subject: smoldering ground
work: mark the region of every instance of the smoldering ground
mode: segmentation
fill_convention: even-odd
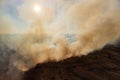
[[[37,14],[31,13],[26,16],[24,15],[31,10],[27,10],[25,5],[32,5],[28,3],[33,3],[34,1],[29,0],[29,2],[26,0],[24,4],[20,7],[18,8],[19,14],[22,19],[26,21],[32,21],[32,24],[29,29],[19,43],[20,44],[17,48],[16,53],[11,57],[10,62],[9,64],[13,66],[22,71],[25,71],[35,66],[36,64],[51,61],[58,61],[66,59],[71,57],[78,56],[86,55],[93,51],[102,49],[105,45],[110,44],[114,44],[120,37],[120,10],[119,8],[120,4],[119,0],[74,0],[76,1],[70,0],[66,0],[68,1],[62,0],[49,0],[51,1],[45,0],[40,0],[41,3],[47,3],[45,4],[43,6],[43,13]],[[9,73],[13,71],[10,65],[10,68]],[[49,4],[49,9],[47,6],[46,8],[46,4]],[[26,9],[26,12],[22,12],[25,11]],[[49,12],[46,11],[51,11]]]

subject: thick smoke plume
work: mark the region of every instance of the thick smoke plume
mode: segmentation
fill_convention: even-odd
[[[23,71],[25,71],[35,66],[36,64],[51,61],[60,61],[71,57],[78,56],[87,55],[91,52],[102,49],[105,45],[109,44],[113,44],[117,42],[119,40],[120,36],[120,8],[119,10],[120,5],[120,1],[118,0],[24,0],[24,4],[18,7],[17,8],[19,14],[18,17],[28,23],[32,23],[29,29],[24,36],[24,37],[18,39],[12,40],[14,39],[4,38],[0,37],[0,68],[1,74],[4,73],[2,76],[0,74],[0,80],[22,80],[21,76],[23,75]],[[21,26],[14,22],[14,20],[8,15],[1,12],[0,11],[1,16],[0,21],[0,34],[12,33],[16,33],[15,32],[12,28],[14,26],[16,27]],[[35,12],[31,10],[34,4],[32,3],[38,4],[36,3],[40,3],[42,10],[41,12],[36,14]],[[0,3],[0,9],[3,9],[9,1],[7,0],[1,0]],[[9,49],[12,47],[13,50]],[[6,44],[9,45],[9,46],[4,45]]]
[[[56,4],[58,8],[54,6],[47,10],[53,11],[49,13],[50,12],[48,12],[44,14],[49,14],[48,16],[40,17],[40,19],[36,19],[36,16],[32,16],[33,21],[34,21],[30,29],[26,34],[24,38],[21,42],[21,44],[18,48],[18,52],[17,53],[23,58],[16,58],[14,65],[18,67],[18,69],[25,71],[39,63],[41,63],[49,61],[58,61],[66,59],[75,56],[79,56],[86,55],[95,50],[97,50],[102,49],[105,45],[109,44],[113,44],[117,40],[120,38],[120,11],[119,6],[120,8],[119,0],[74,0],[76,1],[69,0],[71,1],[65,0],[50,0],[51,1],[50,3],[52,4]],[[41,0],[41,2],[45,2],[45,0]],[[46,0],[46,4],[47,2],[48,0]],[[50,17],[51,15],[52,13],[52,17]]]

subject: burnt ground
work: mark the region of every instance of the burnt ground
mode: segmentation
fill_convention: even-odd
[[[96,51],[86,56],[70,58],[63,61],[57,62],[50,62],[42,64],[38,64],[37,66],[32,69],[28,70],[30,71],[25,72],[24,76],[24,80],[120,80],[120,47],[105,47],[105,48],[99,51]]]
[[[57,62],[50,62],[42,64],[39,64],[35,67],[24,73],[20,71],[13,66],[14,67],[10,67],[9,62],[10,64],[10,57],[13,53],[13,55],[17,52],[8,48],[10,47],[8,47],[2,44],[0,44],[0,80],[120,80],[120,45],[115,47],[116,46],[108,46],[101,50],[93,52],[86,56],[79,57],[75,57],[67,59],[63,61]]]

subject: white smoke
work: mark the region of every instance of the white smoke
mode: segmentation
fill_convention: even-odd
[[[23,70],[23,71],[28,69],[34,66],[38,63],[40,63],[48,61],[57,61],[62,60],[75,56],[79,56],[86,55],[92,51],[102,49],[105,45],[114,43],[120,36],[120,31],[119,33],[120,27],[120,15],[119,17],[120,12],[119,5],[119,1],[117,0],[74,0],[76,1],[70,0],[66,0],[68,1],[62,0],[38,0],[37,3],[41,4],[43,8],[43,10],[41,13],[37,14],[31,11],[32,6],[35,1],[30,0],[26,0],[24,4],[20,7],[18,9],[20,13],[21,18],[30,22],[32,22],[32,25],[28,31],[27,34],[21,43],[21,45],[18,49],[18,53],[22,56],[23,56],[26,61],[29,62],[28,64],[24,63],[24,60],[16,61],[14,65]],[[72,39],[69,37],[72,35]],[[70,39],[71,40],[73,40],[71,43]]]

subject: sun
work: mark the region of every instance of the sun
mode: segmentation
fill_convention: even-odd
[[[37,13],[41,12],[42,9],[41,6],[36,4],[36,5],[33,6],[33,10]]]

